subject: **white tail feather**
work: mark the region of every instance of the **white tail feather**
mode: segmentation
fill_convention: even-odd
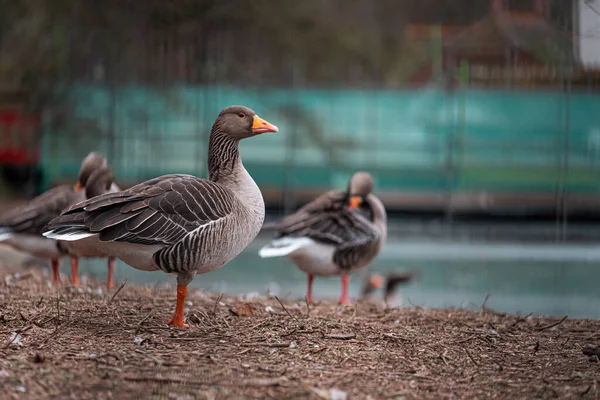
[[[0,242],[2,242],[11,239],[13,236],[13,234],[9,232],[5,231],[1,232],[0,233]]]
[[[312,239],[304,237],[299,237],[295,238],[287,237],[283,238],[274,240],[267,245],[261,248],[258,253],[260,257],[265,258],[285,256],[303,247],[307,247],[315,243]]]
[[[97,235],[96,233],[82,232],[56,233],[53,231],[43,232],[43,235],[45,237],[56,240],[71,241],[75,241],[87,238],[92,236]]]

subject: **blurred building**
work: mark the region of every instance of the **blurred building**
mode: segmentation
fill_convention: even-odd
[[[254,7],[265,10],[261,1],[248,2],[245,9],[230,1],[208,1],[204,10],[191,1],[141,3],[130,0],[52,10],[52,36],[28,20],[19,22],[34,32],[29,36],[7,31],[2,35],[5,75],[18,76],[28,105],[22,119],[43,117],[34,141],[3,141],[3,163],[14,157],[14,148],[20,146],[28,163],[41,169],[40,189],[74,179],[82,157],[93,149],[107,154],[120,184],[126,186],[159,174],[178,172],[205,175],[207,133],[218,111],[229,104],[247,104],[280,127],[280,133],[244,143],[241,149],[245,164],[260,185],[269,206],[295,207],[324,189],[344,186],[349,174],[360,168],[373,172],[379,192],[391,209],[449,214],[462,213],[584,213],[599,211],[600,107],[598,69],[582,59],[585,51],[576,36],[583,23],[581,3],[564,0],[463,0],[357,1],[343,7],[335,2],[272,3],[264,17],[238,23]],[[29,44],[45,63],[28,64],[13,44],[17,39]]]
[[[576,34],[576,42],[579,59],[583,65],[593,68],[597,68],[600,63],[600,3],[596,0],[578,0],[574,2],[574,31]]]

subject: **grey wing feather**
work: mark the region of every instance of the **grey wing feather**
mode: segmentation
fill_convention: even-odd
[[[220,185],[210,181],[189,175],[172,174],[155,178],[132,187],[127,190],[115,193],[106,193],[75,205],[60,216],[51,221],[45,230],[54,230],[58,233],[71,231],[75,229],[92,233],[98,233],[100,241],[119,241],[142,244],[157,244],[172,245],[184,238],[188,233],[210,222],[223,218],[231,212],[235,201],[232,193]]]
[[[349,269],[358,264],[362,259],[369,258],[376,255],[377,251],[377,243],[379,239],[379,235],[376,230],[371,231],[363,236],[358,237],[337,247],[337,248],[333,256],[334,263],[341,267],[343,269]]]
[[[275,238],[288,236],[301,237],[308,237],[314,240],[339,246],[362,237],[374,235],[374,228],[362,211],[350,210],[345,206],[346,193],[331,191],[320,196],[297,211],[274,224],[276,229]]]
[[[41,234],[45,225],[75,202],[83,198],[83,191],[76,193],[72,187],[68,185],[62,185],[51,189],[22,206],[16,207],[0,217],[0,226],[6,227],[13,232],[29,234]]]

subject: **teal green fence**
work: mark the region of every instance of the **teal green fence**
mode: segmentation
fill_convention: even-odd
[[[132,183],[161,174],[179,172],[205,176],[207,137],[215,117],[224,106],[239,104],[250,106],[262,117],[279,126],[279,133],[265,135],[242,142],[241,148],[244,164],[262,188],[296,187],[307,188],[341,187],[352,170],[367,169],[375,175],[381,191],[533,191],[550,192],[561,186],[570,192],[595,193],[600,191],[600,94],[573,93],[461,90],[447,91],[431,88],[395,91],[353,90],[292,90],[221,87],[183,87],[153,88],[139,86],[120,86],[113,89],[102,86],[83,85],[71,88],[61,105],[46,113],[42,165],[49,182],[75,178],[82,157],[93,149],[107,155],[119,181]]]

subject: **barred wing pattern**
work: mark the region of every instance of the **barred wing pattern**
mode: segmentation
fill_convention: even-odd
[[[39,196],[35,198],[25,205],[11,210],[7,213],[0,217],[0,226],[9,231],[16,233],[41,235],[44,227],[55,217],[76,201],[83,199],[83,192],[75,192],[72,186],[68,185],[62,185],[51,189]]]
[[[173,174],[159,177],[142,183],[121,192],[104,194],[74,205],[62,215],[54,220],[47,226],[46,230],[54,230],[58,233],[82,232],[98,233],[100,241],[115,241],[149,245],[158,244],[169,246],[176,244],[194,231],[203,232],[201,228],[228,215],[232,211],[234,202],[233,195],[219,184],[189,175]]]
[[[295,213],[286,217],[279,222],[275,224],[276,232],[276,238],[287,237],[307,237],[319,242],[335,246],[334,261],[341,269],[349,269],[359,263],[367,254],[371,254],[379,239],[379,235],[373,224],[368,218],[371,214],[363,209],[351,210],[345,207],[346,193],[331,191],[320,196],[300,209]]]

